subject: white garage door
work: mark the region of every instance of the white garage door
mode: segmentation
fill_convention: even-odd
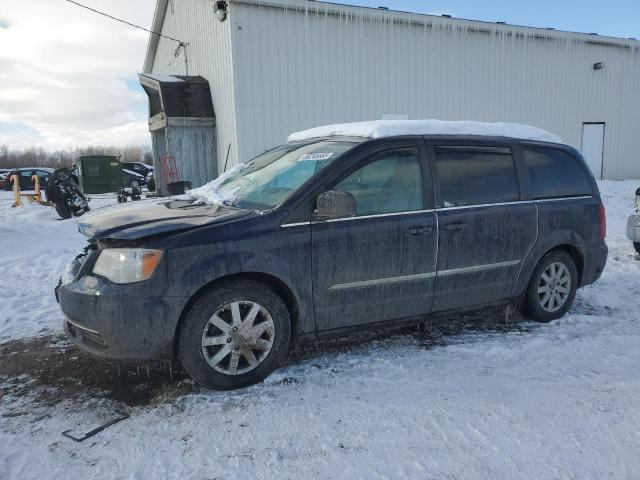
[[[603,161],[604,141],[605,123],[583,123],[582,142],[582,152],[588,165],[596,179],[602,179]]]

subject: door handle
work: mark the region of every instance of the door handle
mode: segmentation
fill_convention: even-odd
[[[460,231],[466,228],[467,224],[465,223],[459,222],[461,223],[454,223],[443,226],[443,230],[448,231]]]
[[[431,232],[433,229],[432,227],[424,226],[416,226],[412,227],[407,230],[410,234],[414,235],[418,235]]]

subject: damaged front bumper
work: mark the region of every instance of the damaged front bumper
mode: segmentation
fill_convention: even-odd
[[[152,280],[130,284],[116,284],[91,273],[99,252],[90,250],[86,255],[79,256],[68,266],[55,289],[56,298],[65,316],[64,330],[69,340],[82,350],[97,357],[114,360],[129,360],[144,361],[171,358],[174,338],[180,313],[186,299],[163,294],[164,289]]]

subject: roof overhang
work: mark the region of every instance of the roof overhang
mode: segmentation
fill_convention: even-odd
[[[585,33],[566,31],[549,28],[515,25],[502,22],[493,22],[455,18],[449,16],[428,14],[372,7],[313,0],[309,0],[303,3],[298,0],[228,0],[230,4],[241,4],[257,6],[263,8],[276,8],[288,11],[299,11],[309,14],[334,15],[342,18],[346,15],[352,15],[356,18],[369,18],[413,25],[423,25],[427,27],[445,26],[449,28],[453,27],[472,32],[485,33],[493,33],[497,32],[543,40],[562,39],[582,42],[586,44],[604,45],[625,48],[640,49],[640,41],[633,38],[622,38],[599,35],[594,33]]]
[[[228,0],[230,4],[241,4],[303,12],[342,16],[346,13],[360,16],[410,24],[423,24],[427,27],[432,27],[444,25],[482,33],[491,33],[498,32],[544,40],[555,39],[564,39],[582,42],[588,44],[605,45],[626,48],[640,49],[640,41],[633,39],[629,39],[566,31],[552,29],[464,19],[402,11],[311,0],[301,4],[299,0]],[[148,73],[152,71],[160,38],[158,34],[150,34],[142,73]],[[161,33],[168,6],[170,0],[157,0],[152,26],[152,31]]]
[[[149,38],[143,69],[143,73],[151,73],[155,59],[160,37],[157,33],[151,33]],[[151,31],[161,33],[166,13],[169,0],[157,0]]]

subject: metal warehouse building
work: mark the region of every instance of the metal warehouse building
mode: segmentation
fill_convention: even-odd
[[[158,0],[152,29],[176,40],[151,34],[141,80],[150,98],[150,125],[156,157],[173,156],[184,177],[198,185],[236,164],[284,142],[290,132],[325,124],[386,118],[501,121],[530,124],[550,130],[584,153],[596,177],[611,179],[640,178],[640,41],[494,23],[302,0]],[[210,97],[201,93],[203,81],[210,89]]]

